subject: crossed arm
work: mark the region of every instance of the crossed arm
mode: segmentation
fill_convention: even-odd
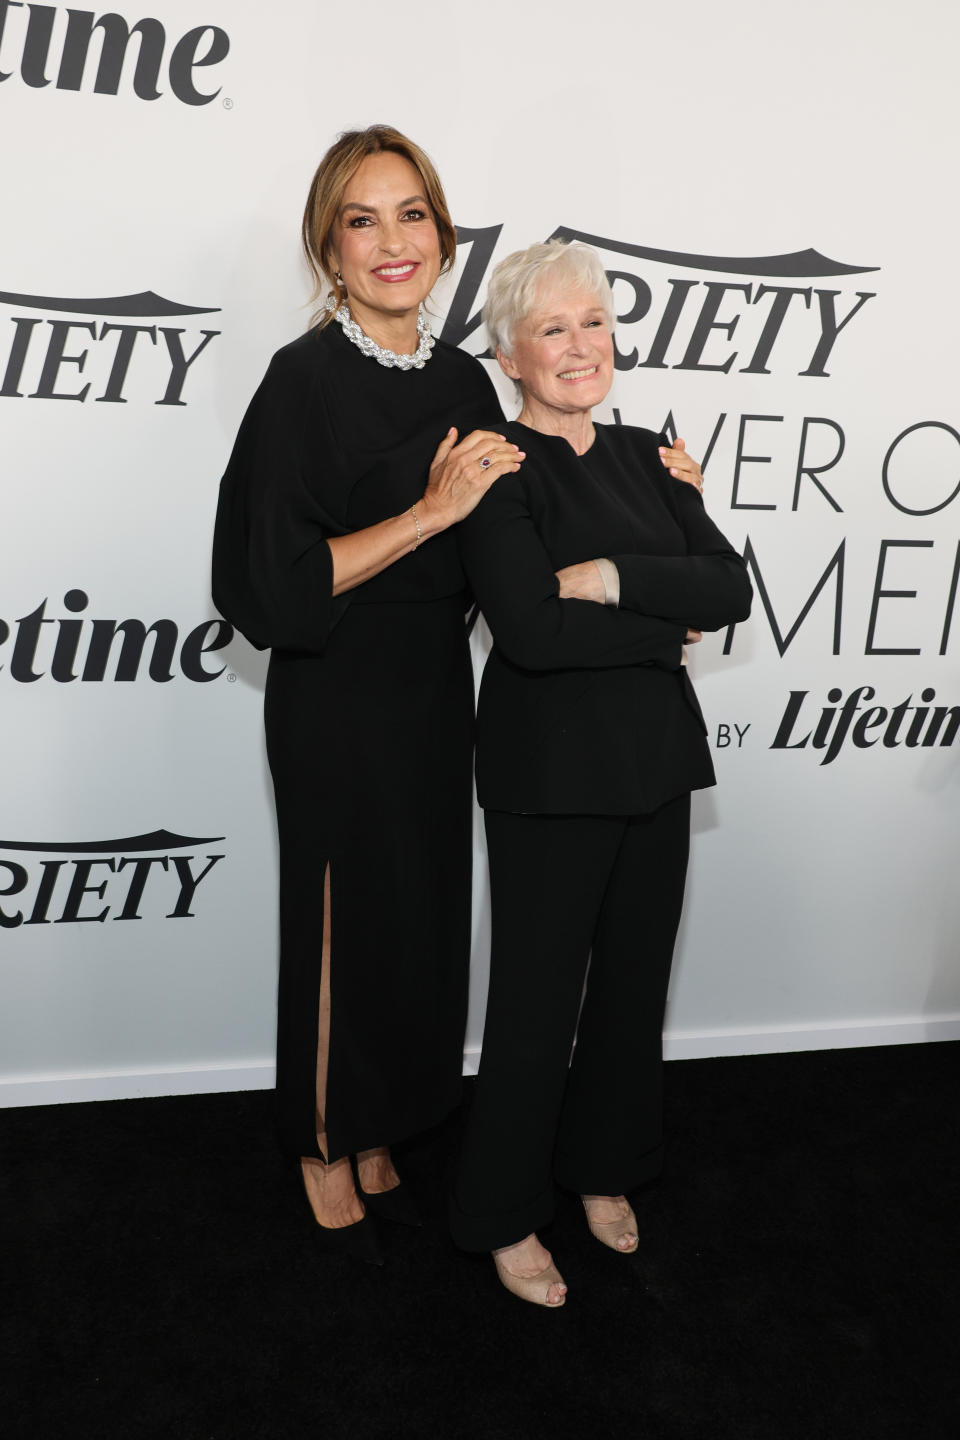
[[[611,555],[620,575],[620,607],[605,606],[600,570],[592,560],[556,573],[528,509],[521,477],[504,476],[459,528],[461,551],[472,587],[501,652],[513,663],[527,669],[603,668],[651,662],[672,670],[680,667],[682,643],[696,630],[717,628],[749,614],[751,592],[743,561],[706,514],[696,485],[678,485],[676,495],[688,553],[681,556]],[[590,570],[596,578],[599,594],[576,593],[570,574]]]

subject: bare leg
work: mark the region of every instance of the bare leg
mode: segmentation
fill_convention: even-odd
[[[368,1194],[376,1194],[394,1189],[401,1183],[387,1147],[377,1147],[358,1152],[357,1157],[357,1165],[361,1188]]]
[[[300,1157],[305,1189],[316,1220],[326,1228],[339,1228],[353,1224],[363,1218],[364,1208],[355,1189],[349,1157],[343,1157],[328,1165],[316,1157]],[[331,1009],[331,902],[330,869],[328,864],[324,879],[323,917],[316,1079],[316,1121],[318,1145],[321,1152],[327,1153],[325,1120]]]
[[[316,1220],[324,1227],[333,1229],[351,1225],[364,1218],[364,1208],[355,1190],[349,1157],[344,1157],[328,1166],[316,1157],[300,1157],[306,1193]]]

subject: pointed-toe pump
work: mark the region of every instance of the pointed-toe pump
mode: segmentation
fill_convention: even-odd
[[[296,1162],[297,1185],[307,1202],[310,1215],[315,1246],[323,1253],[329,1255],[341,1255],[379,1267],[384,1266],[384,1259],[380,1246],[376,1222],[371,1214],[364,1214],[361,1219],[347,1226],[339,1227],[327,1227],[317,1219],[307,1194],[301,1163],[298,1158]]]
[[[372,1215],[365,1214],[362,1219],[348,1226],[332,1228],[321,1225],[314,1216],[314,1230],[316,1243],[324,1254],[339,1254],[381,1268],[385,1262],[380,1246],[376,1223]]]
[[[418,1207],[408,1186],[402,1182],[397,1186],[385,1192],[365,1192],[358,1182],[358,1191],[368,1212],[379,1219],[391,1223],[417,1228],[421,1227],[423,1223]]]
[[[354,1156],[352,1160],[356,1189],[368,1212],[385,1222],[416,1228],[421,1227],[423,1223],[421,1215],[409,1186],[402,1181],[389,1190],[378,1192],[368,1192],[364,1190],[360,1180],[359,1167]]]

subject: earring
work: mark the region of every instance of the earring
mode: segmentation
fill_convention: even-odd
[[[341,273],[338,269],[335,273],[335,278],[338,283],[342,284],[342,277]]]

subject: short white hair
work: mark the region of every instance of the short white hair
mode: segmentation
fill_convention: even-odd
[[[517,328],[533,309],[544,286],[553,281],[566,281],[572,290],[594,294],[602,307],[610,330],[614,330],[615,318],[612,291],[600,258],[596,251],[583,243],[553,240],[533,245],[509,255],[496,266],[490,278],[483,317],[491,347],[509,356]]]

